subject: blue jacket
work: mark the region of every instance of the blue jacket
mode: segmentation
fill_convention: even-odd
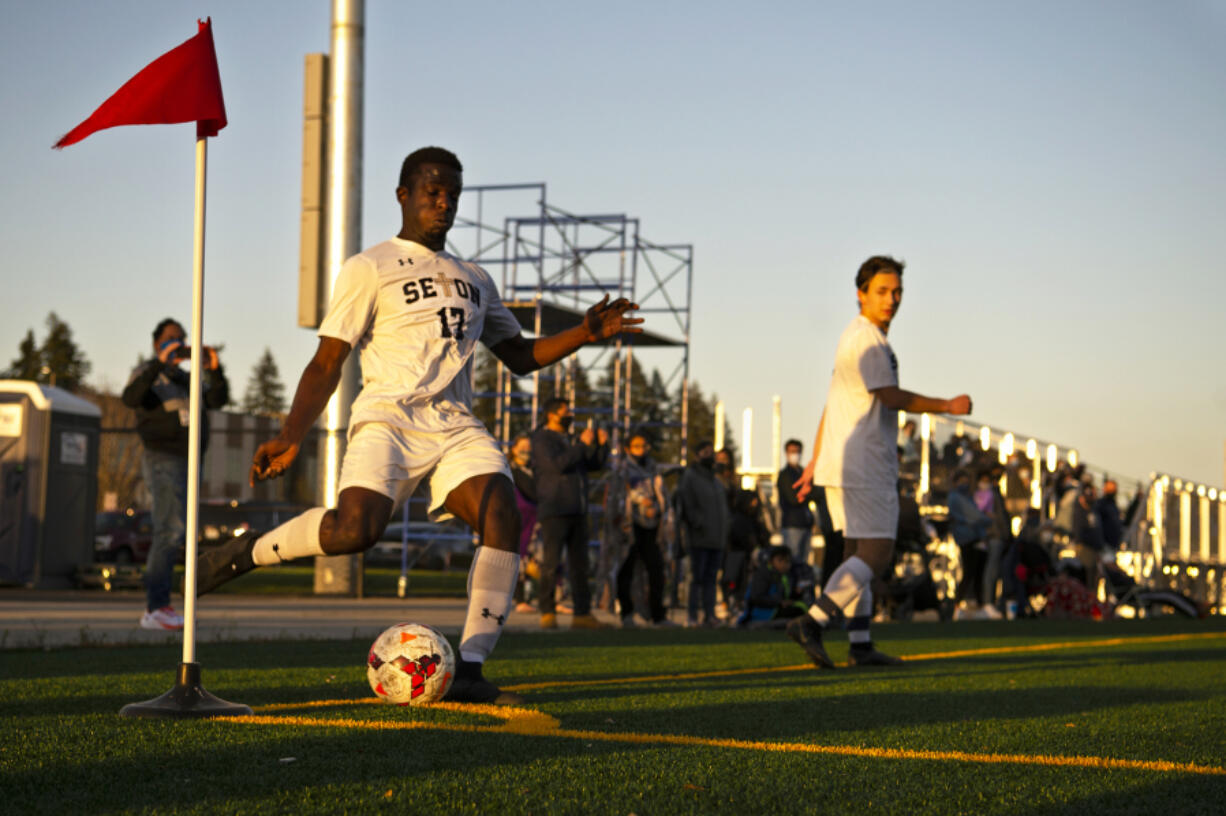
[[[948,499],[951,527],[951,533],[957,545],[964,546],[983,540],[993,521],[976,506],[971,496],[957,489],[949,492]]]

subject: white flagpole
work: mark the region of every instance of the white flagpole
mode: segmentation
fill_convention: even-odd
[[[251,709],[246,705],[227,702],[207,692],[200,684],[200,667],[195,661],[197,572],[196,568],[199,495],[202,377],[206,359],[203,353],[203,293],[205,186],[207,150],[206,139],[198,136],[196,146],[195,208],[193,276],[192,338],[195,349],[190,374],[188,462],[184,598],[183,656],[177,672],[175,687],[155,699],[123,706],[120,716],[139,717],[206,717],[251,715]]]
[[[183,664],[195,663],[197,560],[197,544],[199,493],[202,372],[207,360],[203,350],[203,300],[207,138],[199,136],[196,141],[192,313],[191,335],[194,348],[190,373],[189,400],[190,421],[189,426],[184,597]]]

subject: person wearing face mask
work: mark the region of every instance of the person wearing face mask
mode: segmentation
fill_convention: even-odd
[[[738,485],[732,452],[725,447],[715,451],[713,472],[716,478],[724,488],[727,506],[730,513]]]
[[[702,626],[717,626],[719,622],[715,614],[716,581],[728,538],[729,512],[725,486],[715,473],[716,463],[714,446],[708,441],[702,441],[695,451],[696,463],[686,468],[678,486],[677,506],[691,564],[687,625],[699,626],[698,610],[700,602],[703,610]]]
[[[647,439],[642,433],[634,433],[629,438],[614,475],[619,484],[618,496],[624,496],[624,506],[620,514],[623,526],[630,537],[629,552],[617,571],[617,593],[623,628],[635,628],[632,588],[635,564],[641,560],[646,570],[648,587],[648,620],[656,627],[670,626],[663,600],[665,578],[663,557],[657,539],[665,504],[663,480],[654,461],[649,456]]]
[[[539,562],[530,560],[530,546],[537,523],[537,498],[534,475],[531,465],[531,440],[527,434],[519,434],[511,443],[509,460],[517,507],[521,518],[521,531],[519,541],[519,554],[522,567],[516,607],[516,612],[527,612],[534,608],[531,602],[536,582],[539,578]]]
[[[574,607],[571,628],[599,628],[603,625],[591,613],[591,593],[588,576],[587,473],[603,466],[608,456],[608,432],[587,427],[574,439],[568,434],[574,418],[568,400],[556,396],[545,403],[545,424],[534,433],[531,440],[531,463],[538,500],[537,511],[540,529],[542,551],[540,601],[542,628],[556,628],[555,595],[557,568],[560,562],[562,549],[566,548]]]
[[[972,490],[970,474],[963,469],[954,475],[954,487],[947,497],[951,534],[960,549],[963,568],[963,577],[957,591],[960,604],[970,600],[978,601],[981,596],[982,576],[986,561],[986,538],[992,527],[992,520],[976,499],[976,492]],[[960,606],[959,615],[963,615],[965,607]]]
[[[997,606],[996,590],[1005,546],[1012,536],[1010,519],[1005,510],[1005,500],[998,486],[1004,475],[1004,469],[997,465],[979,476],[974,499],[977,507],[991,519],[991,525],[987,533],[983,547],[984,563],[979,596],[981,616],[990,619],[999,619],[1003,616]]]
[[[807,503],[798,498],[794,484],[800,480],[804,469],[801,460],[804,445],[797,439],[790,439],[785,444],[786,465],[777,476],[776,485],[780,511],[780,526],[784,545],[789,549],[794,560],[799,563],[808,563],[808,553],[813,522],[813,517]]]

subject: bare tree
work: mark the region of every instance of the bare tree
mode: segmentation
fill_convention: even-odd
[[[148,498],[142,474],[142,444],[136,430],[136,416],[133,410],[124,405],[117,394],[91,390],[81,394],[101,409],[101,431],[99,443],[98,486],[98,508],[101,509],[108,493],[115,495],[117,508],[148,506]]]

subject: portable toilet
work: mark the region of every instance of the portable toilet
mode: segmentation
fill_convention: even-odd
[[[79,566],[93,561],[99,440],[101,411],[96,405],[65,390],[24,380],[0,380],[0,584],[22,584],[32,588],[66,588],[72,586],[74,573]]]

